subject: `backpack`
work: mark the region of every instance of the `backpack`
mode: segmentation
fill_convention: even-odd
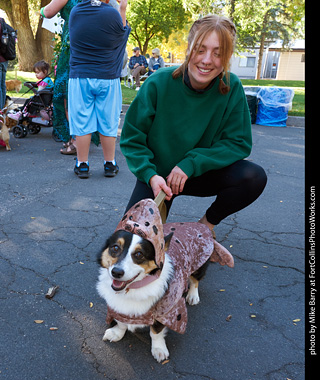
[[[17,30],[16,30],[5,22],[3,18],[0,18],[1,28],[2,34],[0,44],[0,55],[1,55],[7,60],[14,60],[16,57],[16,46]]]

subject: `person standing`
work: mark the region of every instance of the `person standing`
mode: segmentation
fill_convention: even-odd
[[[51,0],[49,4],[41,8],[40,13],[42,17],[51,19],[53,17],[59,12],[64,22],[61,38],[61,47],[57,61],[53,98],[53,131],[52,135],[55,141],[60,141],[64,142],[64,147],[59,151],[63,154],[69,155],[72,154],[76,154],[76,143],[70,135],[67,107],[68,101],[67,97],[68,91],[69,69],[70,50],[69,45],[69,18],[72,8],[78,4],[81,0]],[[99,140],[98,137],[94,142],[98,144]]]
[[[8,64],[8,62],[1,54],[0,56],[0,109],[3,109],[5,104],[6,98],[6,85],[5,80],[6,82],[6,76]],[[1,40],[2,35],[2,31],[1,22],[0,24],[0,42]]]
[[[138,91],[140,88],[140,76],[145,74],[147,69],[148,65],[146,58],[142,55],[140,53],[140,48],[136,46],[133,50],[134,54],[131,58],[130,56],[129,65],[130,70],[131,68],[131,73],[134,78],[135,78],[136,82],[136,90]]]
[[[122,103],[122,97],[120,81],[120,77],[125,49],[129,34],[131,29],[126,20],[126,14],[127,0],[120,0],[119,12],[108,4],[109,0],[84,0],[72,9],[69,20],[70,42],[70,68],[68,94],[68,108],[70,127],[70,133],[76,137],[77,145],[77,159],[74,171],[80,178],[89,178],[89,152],[91,136],[95,131],[99,133],[103,151],[104,161],[104,176],[113,177],[118,173],[119,168],[115,160],[115,146]]]

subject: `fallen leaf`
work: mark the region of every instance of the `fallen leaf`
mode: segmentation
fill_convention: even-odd
[[[223,292],[225,291],[225,289],[221,289],[218,291]]]
[[[81,260],[79,263],[83,265],[84,265],[84,264]]]
[[[52,331],[54,331],[58,330],[58,327],[50,327],[51,332]]]
[[[249,316],[252,318],[256,318],[256,315],[252,314]]]
[[[167,364],[170,360],[169,359],[164,361],[163,360],[162,365]]]
[[[293,320],[293,322],[300,322],[302,320],[300,319],[297,319]]]
[[[90,308],[92,308],[93,307],[93,303],[91,301],[89,304]]]
[[[43,320],[35,320],[33,321],[37,324],[41,324],[45,321]]]
[[[36,217],[31,217],[31,219],[36,219]]]
[[[233,315],[228,315],[226,319],[226,321],[230,322],[229,321],[231,320],[232,316]]]

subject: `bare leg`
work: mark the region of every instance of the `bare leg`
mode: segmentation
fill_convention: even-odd
[[[103,151],[104,159],[106,161],[113,161],[115,157],[115,152],[116,138],[114,137],[104,136],[100,134],[100,139]],[[78,142],[78,138],[77,136],[77,140]]]
[[[84,161],[88,161],[90,144],[91,138],[91,134],[87,134],[89,135],[80,136],[76,136],[77,146],[77,158],[79,162]]]

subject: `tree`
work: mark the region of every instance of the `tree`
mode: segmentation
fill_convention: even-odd
[[[259,45],[258,66],[256,75],[256,79],[260,79],[263,53],[265,48],[269,43],[281,38],[284,47],[289,45],[290,40],[295,38],[301,35],[301,25],[298,24],[302,22],[304,11],[304,0],[233,0],[233,19],[237,27],[238,35],[238,46],[243,50],[253,49]]]
[[[220,15],[225,14],[226,8],[228,4],[229,0],[183,0],[184,8],[192,14],[192,18],[193,20],[197,20],[199,18],[209,14],[215,14]],[[232,1],[230,2],[234,1],[236,0],[230,0]]]
[[[147,53],[148,46],[151,40],[155,46],[165,40],[167,41],[172,32],[183,28],[188,19],[188,14],[185,10],[182,4],[182,0],[136,0],[128,5],[127,17],[132,29],[130,36],[130,40],[138,45],[143,55]]]
[[[34,63],[42,59],[51,62],[53,55],[53,48],[52,40],[54,36],[52,33],[41,27],[40,16],[37,17],[37,24],[34,31],[33,31],[30,19],[30,14],[48,4],[51,0],[0,0],[0,8],[6,12],[9,22],[18,32],[18,37],[17,50],[20,70],[27,71],[32,71]]]

